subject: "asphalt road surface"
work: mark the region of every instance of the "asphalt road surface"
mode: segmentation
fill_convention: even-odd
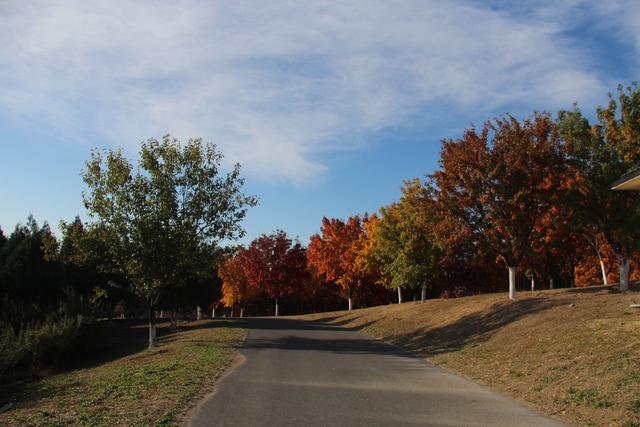
[[[199,404],[188,421],[188,426],[298,426],[302,427],[329,426],[558,426],[562,424],[531,411],[516,402],[454,375],[385,343],[369,338],[356,331],[323,323],[277,318],[247,319],[248,334],[240,353],[245,360],[222,380],[214,394]]]

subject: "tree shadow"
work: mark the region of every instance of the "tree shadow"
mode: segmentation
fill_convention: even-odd
[[[337,320],[341,317],[330,317],[319,320],[310,320],[294,319],[283,317],[263,317],[257,318],[245,318],[246,327],[250,329],[265,330],[282,330],[313,331],[338,331],[342,330],[357,331],[361,328],[350,327],[344,326],[350,321],[346,320]]]
[[[241,347],[244,350],[266,350],[270,349],[329,352],[341,354],[373,354],[377,355],[412,356],[402,349],[381,341],[375,340],[359,334],[355,335],[349,334],[344,337],[332,338],[321,337],[315,338],[293,335],[278,336],[273,338],[254,338],[248,337]],[[335,326],[337,327],[315,328],[311,330],[330,331],[352,331],[346,328]],[[297,330],[305,330],[305,328],[297,328]]]
[[[175,328],[170,328],[169,323],[163,324],[161,328],[158,329],[158,343],[161,344],[168,342],[175,338],[180,332],[204,329],[227,328],[246,328],[245,318],[237,318],[229,317],[227,318],[209,318],[202,321],[183,320],[178,322]]]
[[[530,298],[515,303],[510,301],[496,302],[489,309],[482,312],[474,313],[464,316],[454,323],[433,329],[425,328],[412,333],[395,336],[390,340],[393,344],[401,346],[409,351],[422,357],[429,357],[458,350],[467,345],[485,342],[502,327],[519,320],[526,315],[543,311],[553,307],[566,304],[566,301],[549,298]]]
[[[571,293],[573,292],[581,294],[591,294],[603,292],[623,294],[622,293],[619,288],[619,283],[611,283],[613,284],[595,286],[583,287],[578,287],[566,289],[566,293]],[[629,282],[629,292],[635,292],[640,291],[640,282]]]

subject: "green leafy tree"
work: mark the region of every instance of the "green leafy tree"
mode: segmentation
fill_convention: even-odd
[[[77,215],[72,222],[61,221],[59,227],[62,233],[62,237],[57,257],[62,262],[66,280],[77,292],[88,297],[97,310],[110,317],[112,316],[117,302],[126,299],[131,299],[128,283],[111,261],[109,255],[109,249],[100,237],[103,230],[97,225],[87,227]]]
[[[635,83],[626,88],[618,86],[617,99],[611,93],[608,106],[597,109],[598,124],[592,126],[577,107],[571,111],[560,111],[558,117],[559,131],[566,144],[570,162],[578,177],[573,193],[576,214],[592,246],[597,249],[600,245],[597,239],[602,234],[615,253],[619,264],[621,290],[627,290],[630,262],[632,254],[640,245],[640,220],[639,197],[638,192],[612,191],[611,187],[620,177],[640,165],[640,87]]]
[[[82,175],[89,190],[83,194],[85,204],[109,250],[110,261],[126,277],[135,293],[146,303],[149,315],[149,347],[155,346],[155,323],[153,313],[163,291],[172,286],[185,286],[206,262],[207,248],[224,239],[236,239],[244,234],[241,224],[249,207],[257,203],[255,197],[245,195],[240,191],[244,181],[240,176],[239,164],[222,177],[219,168],[223,156],[213,144],[205,143],[200,139],[191,139],[183,146],[178,140],[167,135],[160,141],[151,138],[142,144],[137,169],[125,158],[121,150],[93,151]]]
[[[402,196],[398,202],[380,209],[378,221],[373,222],[373,227],[370,234],[371,244],[368,256],[373,257],[381,274],[380,281],[386,286],[392,289],[396,289],[398,294],[398,303],[402,303],[402,288],[421,287],[421,301],[426,299],[427,288],[432,284],[437,271],[437,266],[440,252],[430,232],[430,227],[435,221],[435,212],[429,190],[417,179],[410,181],[405,181],[402,191]]]
[[[65,284],[61,265],[52,256],[57,251],[58,243],[46,222],[40,227],[33,216],[29,216],[26,225],[18,224],[7,240],[0,248],[0,295],[9,298],[18,308],[15,319],[6,319],[17,326],[22,322],[38,321],[43,319],[46,313],[57,308],[59,298]]]

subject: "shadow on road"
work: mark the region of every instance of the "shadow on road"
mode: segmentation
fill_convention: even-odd
[[[395,355],[408,356],[405,352],[387,344],[369,339],[351,339],[347,338],[343,339],[305,338],[297,336],[282,336],[282,337],[271,339],[247,339],[242,347],[244,349],[267,349],[290,350],[313,351],[332,352],[344,354],[365,354],[388,355]]]
[[[256,329],[265,330],[269,329],[278,330],[293,330],[316,331],[356,330],[360,329],[343,326],[346,322],[337,321],[333,322],[328,321],[326,318],[321,321],[316,321],[292,319],[281,317],[261,317],[257,318],[245,318],[246,326],[251,329]]]

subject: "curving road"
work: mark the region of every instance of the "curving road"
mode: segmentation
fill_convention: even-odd
[[[192,427],[211,426],[419,426],[558,426],[563,425],[532,411],[517,403],[423,361],[382,342],[371,339],[356,331],[322,323],[282,318],[247,318],[248,334],[240,354],[246,359],[221,381],[216,393],[199,404],[187,424]]]

